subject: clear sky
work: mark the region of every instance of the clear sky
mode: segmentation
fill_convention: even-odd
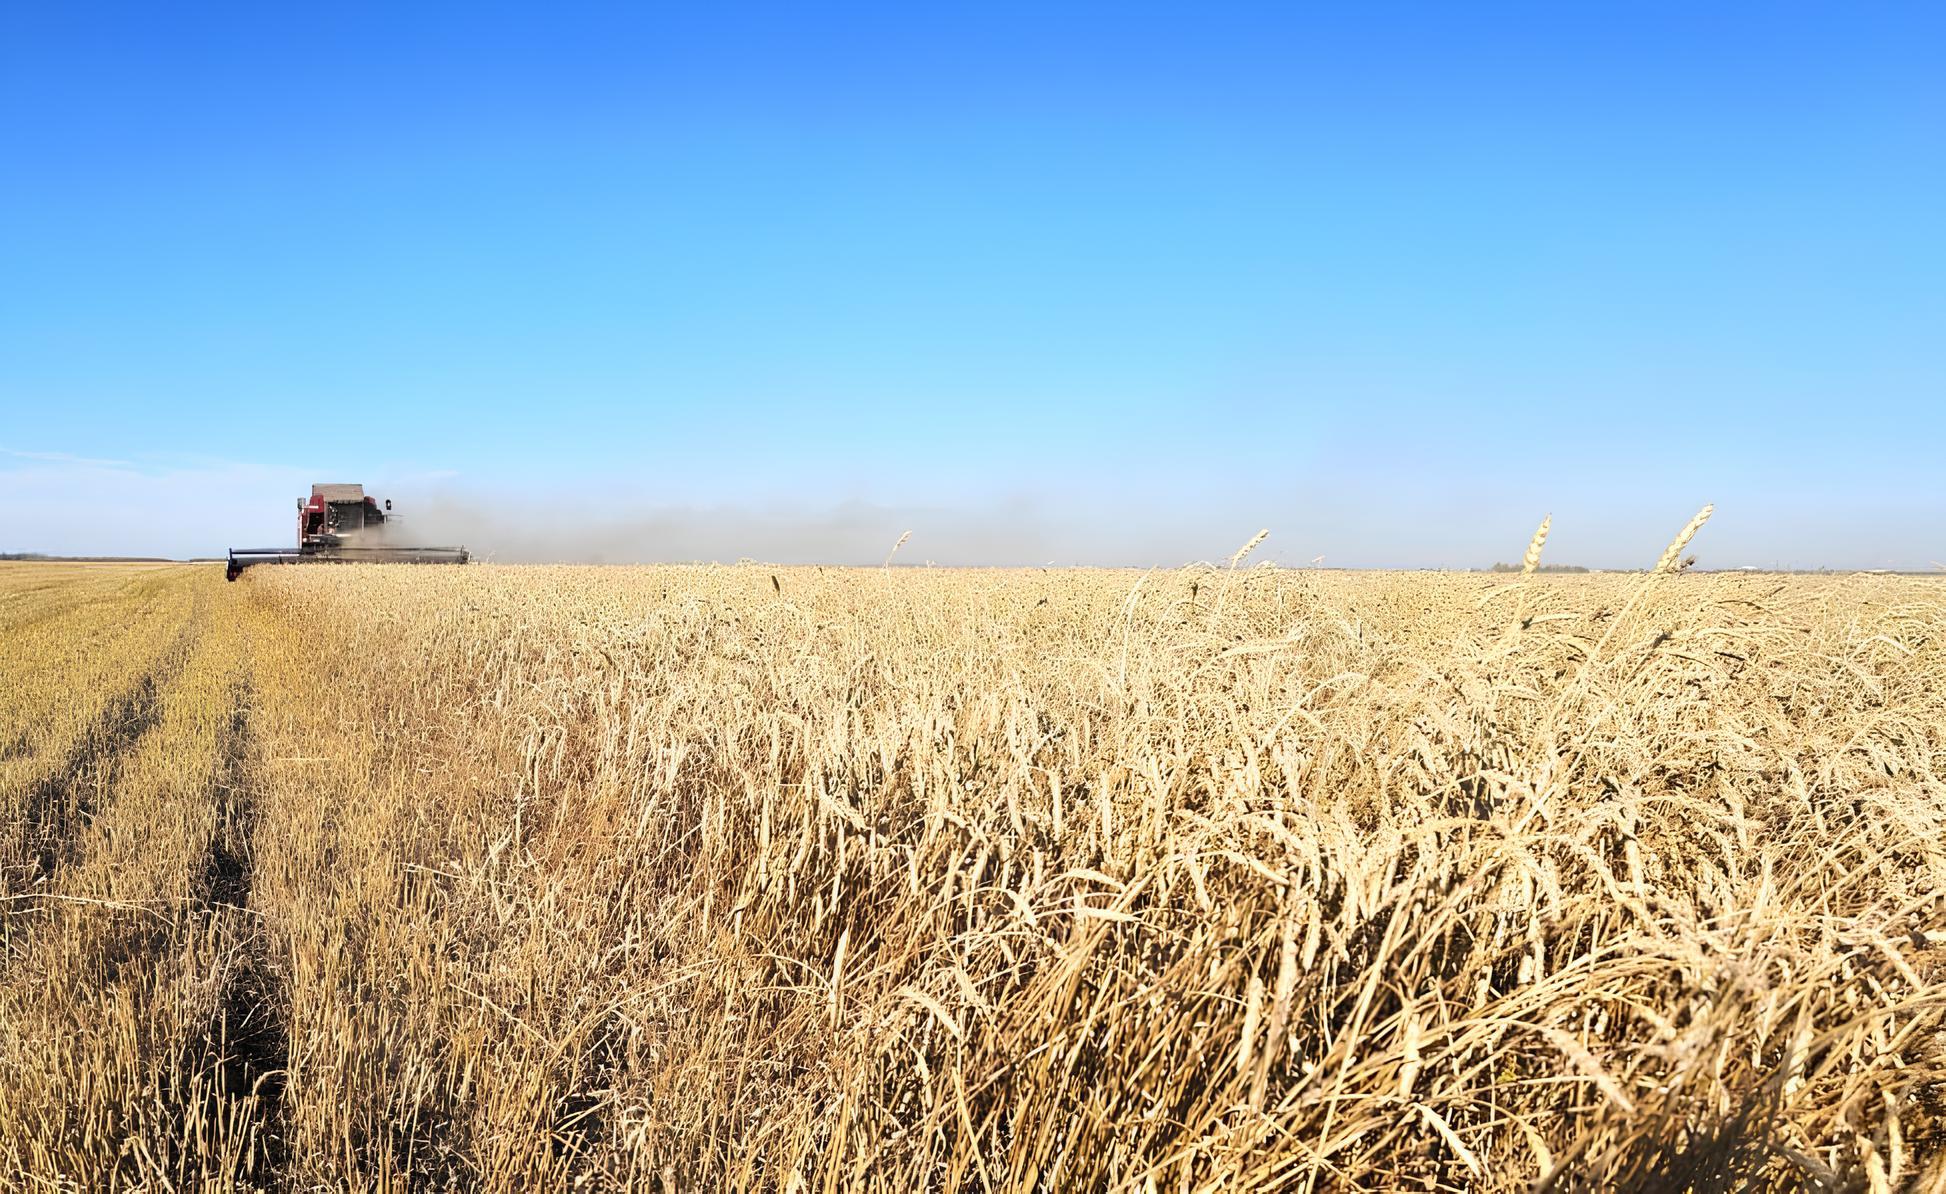
[[[1705,565],[1911,566],[1946,556],[1946,6],[1935,4],[921,5],[97,5],[18,0],[0,6],[0,550],[198,553],[290,538],[292,500],[314,480],[361,480],[435,522],[466,508],[486,517],[438,527],[513,554],[546,555],[559,525],[583,528],[554,551],[608,558],[875,558],[908,527],[915,561],[1172,563],[1226,555],[1261,526],[1270,559],[1469,567],[1517,557],[1542,514],[1554,514],[1551,561],[1644,565],[1705,500],[1719,511],[1696,545]]]

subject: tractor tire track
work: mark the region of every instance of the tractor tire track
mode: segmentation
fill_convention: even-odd
[[[283,984],[273,964],[269,938],[260,914],[251,908],[258,796],[253,779],[251,719],[252,687],[246,679],[233,688],[233,707],[221,739],[219,766],[211,786],[218,817],[202,879],[205,910],[224,921],[237,936],[237,960],[224,986],[209,1043],[217,1055],[217,1081],[212,1088],[213,1112],[241,1106],[250,1136],[243,1153],[249,1181],[274,1186],[288,1159],[284,1099],[289,1059],[289,1020]]]
[[[115,790],[127,757],[161,720],[161,695],[181,674],[200,635],[195,616],[185,620],[172,639],[128,689],[111,699],[57,766],[25,789],[19,801],[19,832],[12,867],[0,853],[0,892],[47,891],[59,870],[77,860],[79,838]]]
[[[30,884],[48,881],[61,866],[73,860],[76,836],[91,822],[121,773],[121,759],[160,719],[159,689],[163,686],[156,673],[143,674],[132,689],[115,699],[85,733],[61,765],[27,790],[23,805],[28,851],[33,857],[26,881]]]

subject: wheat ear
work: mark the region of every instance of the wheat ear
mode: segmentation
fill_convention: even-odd
[[[912,533],[910,530],[906,530],[898,539],[895,543],[885,559],[883,566],[889,567],[891,560],[896,553],[909,539]]]
[[[1530,542],[1522,561],[1522,576],[1532,575],[1537,571],[1543,547],[1551,527],[1551,513],[1541,521]]]
[[[1652,570],[1657,573],[1671,573],[1676,571],[1681,558],[1682,551],[1711,516],[1713,512],[1713,504],[1705,504],[1669,545]]]
[[[1234,569],[1257,547],[1263,542],[1270,532],[1267,528],[1260,531],[1229,558],[1230,567]]]

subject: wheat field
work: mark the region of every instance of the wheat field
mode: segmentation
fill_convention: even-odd
[[[687,1190],[1940,1189],[1946,1167],[1946,582],[1886,576],[1589,575],[1350,574],[1247,566],[1151,572],[717,567],[260,568],[225,586],[220,567],[0,564],[0,1185],[17,1190],[606,1189]]]

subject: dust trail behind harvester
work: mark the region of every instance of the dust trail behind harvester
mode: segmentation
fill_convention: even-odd
[[[927,560],[964,565],[1022,564],[1046,559],[1055,540],[1047,519],[1029,502],[1018,500],[979,510],[878,505],[857,501],[828,506],[695,506],[601,503],[528,504],[516,510],[490,497],[474,499],[447,495],[417,497],[412,501],[411,534],[417,540],[467,543],[476,558],[487,562],[612,564],[752,559],[781,564],[879,565],[886,560],[886,545],[911,530],[911,563]]]

